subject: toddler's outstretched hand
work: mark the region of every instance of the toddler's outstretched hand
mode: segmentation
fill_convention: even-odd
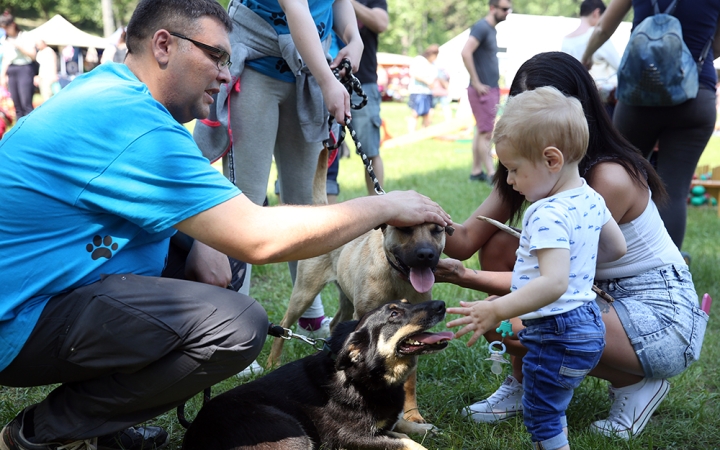
[[[456,332],[455,337],[457,338],[470,332],[474,332],[467,344],[468,347],[473,345],[480,337],[488,331],[494,329],[501,320],[495,313],[491,302],[495,297],[490,297],[483,301],[468,302],[460,301],[460,307],[452,307],[447,309],[447,314],[458,314],[464,316],[447,323],[446,327],[452,327],[463,326],[460,330]]]

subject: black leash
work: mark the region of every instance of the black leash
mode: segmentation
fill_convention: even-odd
[[[337,149],[343,142],[346,134],[345,127],[349,130],[351,136],[356,147],[356,152],[361,158],[370,177],[373,182],[375,193],[379,195],[385,194],[376,176],[372,167],[372,163],[363,150],[361,144],[358,139],[354,128],[351,123],[350,119],[346,118],[344,126],[340,125],[340,132],[337,140],[334,144],[328,140],[324,142],[329,150]],[[333,69],[333,73],[338,80],[344,85],[350,95],[354,92],[362,98],[359,104],[351,104],[351,109],[357,110],[363,108],[367,103],[367,96],[362,89],[361,83],[352,73],[352,68],[349,59],[343,59],[338,67]],[[335,121],[334,117],[330,114],[328,125],[331,130]],[[343,76],[339,75],[344,68],[345,72]]]
[[[336,356],[331,351],[326,339],[320,338],[313,338],[293,333],[292,330],[270,323],[268,329],[268,335],[271,336],[287,340],[296,339],[300,340],[310,345],[318,351],[324,351],[330,353],[331,358],[334,360]],[[191,423],[185,416],[185,401],[177,407],[177,415],[178,421],[183,427],[187,429],[190,427]],[[208,387],[203,390],[203,399],[202,404],[203,406],[211,399],[211,387]]]

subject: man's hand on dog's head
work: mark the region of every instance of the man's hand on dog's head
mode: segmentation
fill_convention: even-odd
[[[436,223],[444,227],[453,225],[452,219],[449,214],[444,211],[441,206],[428,197],[413,191],[393,191],[384,195],[375,197],[378,200],[385,202],[389,207],[390,219],[385,221],[388,225],[399,227],[405,227],[412,226],[424,223]]]

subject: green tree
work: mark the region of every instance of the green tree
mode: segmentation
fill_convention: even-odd
[[[390,18],[390,28],[380,36],[380,51],[412,55],[420,54],[424,48],[433,43],[441,44],[468,28],[488,13],[489,7],[487,1],[472,2],[453,0],[418,0],[411,2],[404,0],[387,0]],[[578,17],[581,0],[514,0],[513,9],[514,13],[573,17]]]
[[[470,27],[478,20],[486,15],[489,9],[487,0],[474,1],[460,0],[388,0],[390,23],[388,30],[380,36],[379,51],[412,55],[420,53],[431,43],[441,44]],[[8,8],[18,17],[40,21],[46,21],[55,14],[60,14],[81,29],[97,34],[102,35],[102,10],[100,0],[0,0],[0,9]],[[514,0],[513,5],[514,12],[524,14],[578,17],[581,0]],[[126,25],[139,0],[112,0],[116,26]],[[226,8],[230,0],[218,0]]]

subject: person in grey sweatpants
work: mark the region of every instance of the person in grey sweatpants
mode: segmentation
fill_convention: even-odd
[[[328,111],[340,121],[349,115],[349,95],[335,78],[330,69],[328,52],[332,30],[326,24],[333,23],[347,44],[334,61],[348,57],[356,70],[361,56],[362,46],[351,2],[346,0],[329,3],[312,4],[313,12],[309,7],[285,11],[277,0],[263,0],[249,4],[232,1],[227,9],[235,27],[230,36],[234,51],[245,60],[236,59],[232,75],[239,78],[238,89],[229,89],[228,98],[233,147],[223,160],[226,174],[233,172],[236,185],[256,204],[261,205],[265,199],[273,156],[277,166],[280,197],[283,204],[312,205],[312,183],[323,141],[328,138]],[[323,305],[319,294],[301,319],[314,319],[318,327],[324,318]],[[292,260],[289,264],[291,279],[295,281],[297,262]],[[294,28],[295,35],[290,34],[290,23],[307,25]],[[220,99],[217,108],[225,107]],[[296,47],[296,41],[305,43]],[[230,167],[230,156],[234,164]]]

